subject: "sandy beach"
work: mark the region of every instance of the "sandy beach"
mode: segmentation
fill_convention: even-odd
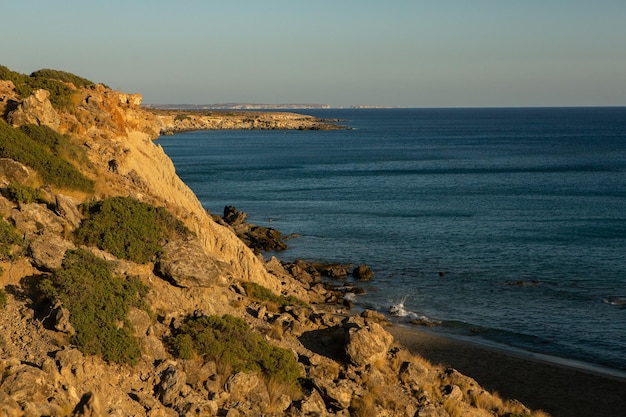
[[[396,340],[408,348],[412,353],[420,355],[433,363],[455,368],[462,373],[473,378],[485,388],[498,393],[504,398],[517,399],[533,410],[542,410],[549,413],[554,417],[623,417],[626,413],[626,378],[602,375],[592,372],[532,358],[469,342],[424,331],[416,327],[407,327],[395,325],[387,328]]]

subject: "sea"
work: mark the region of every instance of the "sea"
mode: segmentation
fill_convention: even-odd
[[[194,131],[163,137],[157,141],[173,161],[179,176],[194,191],[206,209],[220,215],[227,204],[247,213],[249,222],[298,236],[288,241],[288,251],[264,254],[288,261],[300,259],[369,266],[375,273],[371,281],[354,283],[366,292],[354,298],[355,308],[370,308],[388,314],[393,305],[401,317],[390,317],[401,325],[411,326],[411,318],[435,324],[429,331],[619,377],[626,377],[626,107],[602,108],[356,109],[326,109],[302,111],[318,117],[337,119],[349,129],[310,131]]]

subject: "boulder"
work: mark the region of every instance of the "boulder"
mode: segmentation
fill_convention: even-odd
[[[380,324],[373,322],[366,323],[364,319],[359,317],[352,317],[344,320],[344,328],[346,331],[346,339],[345,352],[352,363],[358,367],[362,367],[385,358],[390,346],[393,341],[393,336],[383,329]]]
[[[174,405],[180,397],[181,393],[186,386],[186,374],[172,365],[169,365],[161,374],[160,381],[155,388],[156,395],[163,405],[168,406]]]
[[[244,223],[247,217],[246,213],[238,210],[233,206],[225,206],[223,216],[223,220],[228,224],[234,227]]]
[[[46,125],[55,130],[58,130],[60,123],[60,117],[49,100],[50,93],[46,90],[40,89],[35,91],[18,105],[16,109],[10,112],[7,117],[8,122],[13,126],[20,126],[26,124]]]
[[[26,166],[12,159],[4,158],[0,158],[0,185],[7,185],[13,182],[24,183],[28,181],[34,174],[32,170]]]
[[[260,381],[258,376],[256,373],[238,372],[229,377],[225,385],[226,391],[230,394],[232,399],[242,399],[247,398],[248,394],[258,386]]]
[[[231,274],[231,268],[229,264],[209,256],[207,254],[200,242],[195,238],[184,240],[175,240],[167,243],[163,248],[164,252],[156,266],[156,272],[161,276],[169,280],[174,284],[180,287],[210,287],[227,285],[230,280]]]
[[[92,392],[87,392],[82,396],[80,401],[75,408],[71,415],[73,417],[99,417],[104,415],[101,410],[100,402],[97,396]]]
[[[75,247],[72,243],[64,239],[57,234],[51,234],[45,233],[41,235],[35,235],[29,244],[29,250],[32,264],[39,269],[49,271],[53,271],[61,267],[66,251]]]
[[[373,272],[369,266],[365,265],[359,265],[358,267],[353,270],[352,274],[354,278],[360,281],[370,281],[374,273]]]
[[[68,309],[64,307],[60,301],[57,301],[54,306],[52,312],[51,316],[54,321],[54,329],[71,335],[75,334],[75,330],[70,321],[70,313]]]
[[[75,229],[79,227],[82,220],[82,215],[78,209],[78,202],[71,197],[59,194],[55,195],[56,209],[56,213],[67,221]]]

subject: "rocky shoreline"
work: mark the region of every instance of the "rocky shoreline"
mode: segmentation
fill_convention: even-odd
[[[429,363],[394,340],[385,316],[373,311],[351,314],[343,292],[323,284],[317,274],[349,274],[347,266],[279,262],[276,258],[264,259],[256,248],[283,239],[276,232],[245,223],[245,216],[234,208],[216,221],[175,173],[173,163],[153,140],[168,129],[245,128],[302,128],[320,123],[303,116],[266,115],[228,120],[212,114],[208,120],[172,113],[159,115],[140,107],[141,97],[114,91],[70,74],[51,71],[45,81],[0,68],[7,79],[0,81],[0,226],[0,414],[10,416],[283,416],[539,416],[517,401],[503,399],[483,389],[475,380],[450,368]],[[51,178],[48,166],[81,178],[81,188],[65,180],[69,174]],[[237,331],[225,340],[210,339],[229,322]],[[373,273],[359,265],[351,270],[365,280]],[[236,362],[253,351],[264,358],[249,357],[248,363]]]

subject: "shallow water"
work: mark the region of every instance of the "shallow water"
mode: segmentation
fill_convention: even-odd
[[[206,131],[180,134],[158,140],[173,161],[180,177],[194,190],[206,208],[219,214],[226,204],[247,212],[249,221],[278,229],[285,234],[298,233],[301,237],[289,241],[290,249],[277,255],[288,260],[300,258],[369,265],[376,272],[372,281],[363,285],[368,293],[357,300],[360,306],[385,310],[404,299],[405,309],[443,322],[440,330],[530,351],[626,370],[626,305],[610,301],[626,295],[626,108],[556,108],[547,109],[449,109],[325,110],[307,112],[314,115],[343,118],[355,130],[335,131]]]

